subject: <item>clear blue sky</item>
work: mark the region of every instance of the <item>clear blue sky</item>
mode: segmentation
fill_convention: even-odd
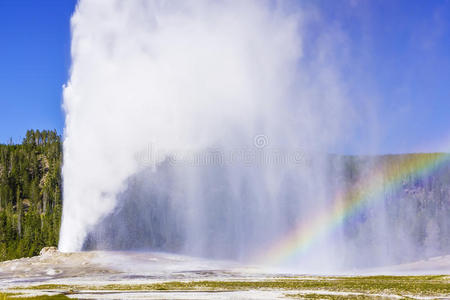
[[[64,126],[64,118],[61,107],[62,99],[62,86],[66,81],[70,64],[70,17],[73,12],[76,0],[0,0],[0,142],[7,142],[11,137],[15,143],[21,140],[27,129],[56,129],[61,133]]]
[[[324,21],[325,27],[337,29],[347,38],[346,50],[352,62],[347,68],[348,75],[346,79],[360,107],[370,102],[377,116],[377,153],[389,153],[450,150],[443,147],[450,137],[450,0],[304,0],[291,3],[318,6]],[[10,137],[19,142],[27,129],[56,129],[61,133],[64,126],[64,117],[61,109],[62,85],[66,82],[70,63],[70,18],[75,6],[76,0],[0,0],[0,142],[7,142]],[[357,137],[362,144],[369,143],[369,120],[362,119]],[[358,152],[358,147],[354,148],[350,146],[348,151]]]

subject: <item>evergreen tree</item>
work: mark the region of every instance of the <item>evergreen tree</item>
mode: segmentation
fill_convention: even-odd
[[[60,170],[62,161],[61,142],[60,137],[55,130],[50,131],[28,130],[21,144],[13,144],[11,140],[7,145],[0,145],[0,261],[27,256],[37,255],[43,246],[57,246],[58,240],[62,206],[61,201],[61,174]]]

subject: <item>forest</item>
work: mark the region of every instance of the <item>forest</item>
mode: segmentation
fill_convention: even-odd
[[[373,173],[373,170],[387,165],[394,174],[413,162],[425,159],[437,162],[432,172],[427,174],[410,174],[401,179],[400,183],[393,187],[386,186],[382,194],[383,201],[373,202],[385,207],[386,214],[379,215],[373,205],[368,205],[352,218],[347,219],[343,226],[344,234],[353,244],[355,254],[361,247],[378,252],[380,242],[372,234],[374,226],[379,226],[379,219],[385,219],[384,223],[390,230],[388,236],[381,237],[383,242],[397,258],[396,261],[409,261],[448,253],[450,249],[450,158],[439,162],[440,154],[429,154],[388,155],[371,157],[357,156],[330,156],[329,166],[330,184],[337,187],[350,186]],[[62,158],[62,145],[61,138],[56,131],[28,130],[21,144],[0,144],[0,261],[35,255],[45,246],[57,246],[62,212],[61,176]],[[126,210],[119,210],[105,219],[110,230],[114,229],[110,218],[119,218],[121,214],[127,214],[127,228],[123,223],[129,233],[136,232],[140,234],[140,238],[135,238],[135,243],[144,243],[130,246],[148,246],[153,249],[159,249],[169,241],[160,241],[154,232],[145,232],[146,228],[137,217],[136,211],[143,213],[154,222],[153,227],[167,222],[157,221],[163,216],[155,214],[160,210],[154,207],[158,204],[146,202],[145,207],[136,206],[135,201],[128,204]],[[415,252],[407,252],[402,245],[414,245]],[[114,241],[118,243],[110,246],[121,249],[120,239],[116,237]],[[100,245],[91,244],[89,240],[85,248],[95,248]],[[368,260],[361,257],[362,263]]]
[[[57,246],[62,208],[61,191],[61,173],[62,157],[61,138],[56,131],[38,130],[28,130],[21,144],[0,144],[0,261],[35,255],[45,246]]]

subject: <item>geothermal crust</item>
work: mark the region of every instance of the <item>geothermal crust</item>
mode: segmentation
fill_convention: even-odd
[[[317,293],[339,295],[348,295],[348,293],[330,290],[315,291],[299,290],[285,290],[278,288],[251,288],[239,290],[229,290],[220,287],[221,282],[235,282],[239,283],[292,280],[322,280],[329,277],[286,273],[276,270],[252,266],[246,266],[230,261],[216,261],[165,253],[96,251],[67,253],[60,252],[53,246],[42,249],[39,256],[0,262],[0,293],[22,293],[26,295],[48,295],[61,293],[70,297],[87,299],[110,298],[161,299],[169,298],[198,299],[225,299],[232,297],[239,299],[266,299],[283,298],[290,293]],[[399,275],[450,274],[450,255],[447,255],[413,263],[377,269],[354,271],[352,275],[394,274]],[[203,282],[217,282],[218,290],[210,290],[207,286],[200,290],[185,290],[181,289],[160,291],[154,287],[155,284],[178,285],[189,285],[191,281],[199,285]],[[133,290],[140,285],[154,286],[146,290]],[[442,280],[448,280],[448,276],[438,277]]]

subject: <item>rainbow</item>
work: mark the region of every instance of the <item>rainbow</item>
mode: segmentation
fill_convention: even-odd
[[[398,157],[394,156],[388,157],[379,165],[371,175],[358,182],[351,188],[345,191],[340,191],[336,196],[333,202],[333,207],[328,210],[322,211],[316,215],[311,217],[309,221],[299,223],[281,239],[276,241],[265,251],[257,255],[255,262],[261,264],[276,266],[288,261],[294,257],[298,257],[304,254],[325,235],[342,224],[344,220],[358,212],[362,207],[371,201],[382,198],[376,196],[381,196],[386,189],[394,189],[400,186],[405,178],[412,177],[426,176],[430,172],[434,170],[441,165],[450,161],[450,154],[446,153],[435,153],[431,154],[411,154]]]

